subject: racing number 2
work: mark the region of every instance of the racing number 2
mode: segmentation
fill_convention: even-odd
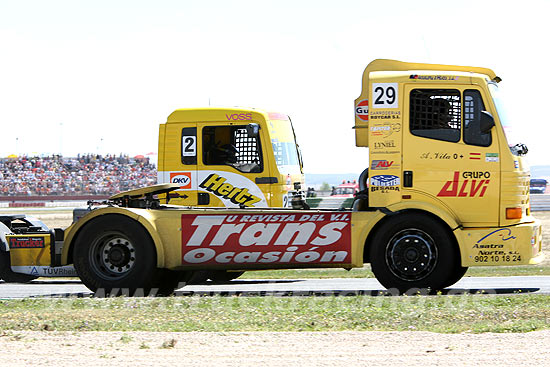
[[[196,137],[194,136],[182,136],[182,156],[195,156],[196,154]]]
[[[372,108],[398,108],[398,87],[397,83],[373,83],[372,86],[374,103]]]

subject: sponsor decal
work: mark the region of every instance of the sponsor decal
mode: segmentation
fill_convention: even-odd
[[[386,170],[390,168],[395,168],[397,165],[394,164],[394,161],[380,160],[373,160],[371,164],[371,169],[374,170]]]
[[[170,172],[170,183],[172,183],[181,184],[180,189],[191,189],[192,187],[191,172]]]
[[[516,239],[516,236],[513,236],[511,229],[507,228],[502,228],[493,231],[479,239],[473,247],[474,248],[501,248],[505,245],[499,244],[500,243]],[[482,241],[491,242],[483,244]]]
[[[514,168],[517,169],[519,168],[519,161],[516,161],[515,159],[514,164]]]
[[[368,121],[369,119],[369,115],[368,100],[361,100],[357,105],[355,109],[356,116],[360,119],[364,121]]]
[[[394,133],[395,132],[400,132],[401,130],[401,124],[397,122],[389,124],[373,124],[370,128],[371,134],[374,136],[384,137],[388,137]]]
[[[499,154],[497,153],[486,153],[485,156],[485,161],[488,162],[499,162]]]
[[[400,177],[393,175],[377,175],[371,177],[370,184],[374,186],[381,186],[385,187],[394,186],[399,186],[400,184]]]
[[[64,266],[57,267],[43,266],[12,266],[12,270],[18,273],[28,274],[37,276],[60,277],[69,277],[78,276],[75,269],[74,269],[73,265],[68,265]]]
[[[461,154],[456,153],[438,152],[424,152],[426,153],[421,153],[420,158],[421,159],[435,159],[448,160],[455,159],[453,160],[462,159],[464,156]]]
[[[400,119],[401,117],[401,111],[382,110],[384,111],[373,111],[370,115],[371,120],[381,120]]]
[[[394,140],[386,140],[384,141],[374,142],[373,147],[375,150],[382,149],[392,148],[396,148],[396,145]],[[395,153],[398,153],[398,151],[395,151]]]
[[[469,159],[474,160],[481,160],[481,153],[469,153]]]
[[[227,120],[230,121],[237,121],[252,120],[252,114],[250,113],[243,113],[239,114],[225,114]]]
[[[409,76],[409,78],[413,80],[419,80],[440,81],[455,81],[460,77],[456,76],[434,75],[420,75],[414,74]]]
[[[388,192],[398,192],[400,191],[400,187],[398,186],[371,186],[370,189],[371,192],[390,193]]]
[[[233,204],[246,207],[253,207],[257,203],[263,199],[256,196],[249,192],[248,188],[242,188],[236,187],[229,183],[228,183],[226,178],[214,173],[212,173],[203,180],[199,185],[199,187],[221,198],[230,200]]]
[[[347,213],[328,212],[315,214],[293,214],[274,212],[267,214],[190,215],[183,214],[181,218],[182,230],[182,264],[201,265],[207,264],[218,265],[237,264],[244,267],[248,264],[302,264],[307,263],[342,264],[351,263],[351,215]]]
[[[482,237],[474,244],[472,248],[478,250],[476,256],[472,256],[475,262],[484,263],[513,262],[521,262],[521,255],[517,251],[511,250],[515,244],[516,236],[513,235],[511,228],[501,228],[493,231]]]
[[[490,172],[462,172],[462,181],[460,173],[461,172],[455,171],[453,176],[453,180],[447,181],[437,195],[439,197],[484,197],[490,181]]]
[[[25,248],[44,248],[45,244],[44,237],[9,237],[9,245],[10,249]]]

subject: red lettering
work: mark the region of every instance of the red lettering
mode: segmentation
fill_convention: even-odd
[[[454,171],[453,180],[446,182],[443,187],[437,195],[439,197],[476,197],[479,192],[479,197],[484,197],[486,191],[491,180],[486,180],[484,179],[478,182],[477,180],[471,180],[467,179],[462,182],[459,190],[459,184],[460,174],[458,171]]]
[[[452,181],[447,181],[446,183],[438,194],[437,196],[440,197],[456,197],[457,195],[459,176],[459,172],[454,172],[454,177]],[[450,189],[448,188],[451,187]]]

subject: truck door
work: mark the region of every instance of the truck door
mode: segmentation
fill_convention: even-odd
[[[266,146],[269,147],[262,138],[267,132],[259,130],[257,136],[251,136],[247,125],[207,122],[209,123],[198,123],[198,132],[200,139],[197,172],[197,187],[199,191],[198,196],[207,195],[210,206],[235,207],[266,207],[270,205],[271,187],[272,181],[270,180],[269,165],[264,162],[267,156],[265,152]]]
[[[464,226],[498,226],[499,195],[500,189],[500,164],[498,140],[493,130],[483,134],[480,128],[481,116],[486,107],[483,101],[483,91],[473,86],[439,85],[432,89],[410,84],[405,86],[403,148],[403,165],[404,191],[422,196],[420,200],[429,201],[446,208],[454,214]]]
[[[162,173],[163,177],[159,177],[159,183],[177,183],[181,185],[179,190],[176,191],[178,198],[172,198],[168,203],[189,206],[197,206],[200,202],[197,192],[197,159],[198,151],[197,130],[196,123],[187,123],[183,124],[174,123],[165,125],[164,143],[159,142],[159,154],[162,149],[164,156],[164,170]]]

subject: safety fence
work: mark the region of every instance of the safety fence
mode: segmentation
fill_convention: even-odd
[[[534,211],[550,211],[550,194],[532,194],[530,195],[531,205],[531,210]]]
[[[38,197],[33,197],[34,200],[26,201],[0,201],[0,208],[67,208],[82,207],[87,205],[87,200],[83,198],[79,200],[72,200],[40,201]],[[329,197],[323,197],[307,198],[306,201],[312,209],[320,208],[333,209],[340,209],[351,208],[353,202],[353,198]],[[531,194],[531,211],[550,211],[550,194]]]

